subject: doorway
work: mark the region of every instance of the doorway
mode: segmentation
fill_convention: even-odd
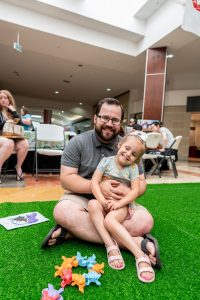
[[[190,132],[189,147],[189,155],[188,160],[191,161],[200,161],[200,112],[196,112],[191,114]]]

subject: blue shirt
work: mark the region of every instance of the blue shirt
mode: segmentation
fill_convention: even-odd
[[[26,115],[21,116],[22,122],[24,121],[23,120],[27,119],[31,119],[31,115],[30,114],[26,114]],[[31,125],[28,125],[23,123],[23,124],[24,130],[28,130],[27,131],[31,129]]]

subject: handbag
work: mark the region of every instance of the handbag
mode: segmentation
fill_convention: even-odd
[[[23,126],[19,125],[14,123],[6,122],[3,127],[2,134],[2,136],[4,136],[8,138],[23,138],[24,136],[24,130]]]

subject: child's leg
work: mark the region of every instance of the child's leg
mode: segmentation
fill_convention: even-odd
[[[97,231],[98,232],[107,248],[115,245],[115,244],[108,230],[105,228],[104,223],[104,217],[105,213],[101,204],[96,200],[90,200],[88,204],[88,212],[89,210],[90,217]],[[120,268],[121,268],[123,264],[123,260],[121,259],[117,259],[110,263],[113,267]],[[116,250],[111,250],[109,254],[109,256],[114,256],[119,255],[119,252]]]
[[[137,259],[138,259],[145,256],[145,255],[132,238],[128,231],[126,229],[121,223],[123,222],[119,213],[118,210],[114,210],[109,212],[105,218],[104,222],[105,226],[109,231],[112,235],[112,236],[116,238],[117,242],[119,240],[126,248],[130,250],[135,257]],[[145,271],[141,273],[141,277],[145,280],[149,281],[154,277],[154,273],[153,270],[151,271]],[[139,262],[139,268],[146,267],[150,267],[149,263],[145,262],[141,262],[140,264]]]

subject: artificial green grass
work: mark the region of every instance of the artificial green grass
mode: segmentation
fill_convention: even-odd
[[[126,266],[123,271],[116,271],[108,267],[104,246],[97,245],[77,240],[72,240],[62,245],[42,250],[40,246],[42,240],[54,224],[52,212],[56,202],[10,203],[0,203],[0,217],[34,211],[38,211],[51,221],[35,225],[9,231],[0,226],[1,245],[0,250],[0,261],[1,273],[0,284],[1,290],[0,299],[11,300],[41,300],[41,291],[51,283],[59,290],[60,277],[54,278],[55,265],[60,265],[62,261],[61,256],[72,257],[79,251],[83,255],[91,256],[94,252],[98,262],[105,262],[105,273],[100,279],[102,286],[92,285],[85,287],[84,295],[80,293],[77,287],[67,286],[63,294],[63,299],[116,299],[199,299],[200,274],[199,270],[200,204],[200,183],[192,184],[177,184],[149,185],[146,193],[137,201],[147,207],[154,217],[155,223],[152,233],[156,236],[159,242],[163,268],[156,272],[156,282],[149,284],[142,283],[137,279],[135,263],[131,254],[126,251],[122,251]],[[74,272],[84,273],[86,269],[74,269]]]

